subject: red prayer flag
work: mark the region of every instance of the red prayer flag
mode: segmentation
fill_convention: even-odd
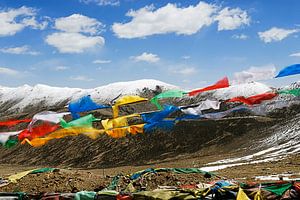
[[[278,95],[276,93],[272,93],[270,92],[268,93],[264,93],[248,97],[249,98],[242,97],[244,96],[236,97],[235,97],[226,101],[227,102],[240,102],[244,103],[248,105],[260,104],[261,102],[265,100],[269,100],[273,98]]]
[[[60,127],[60,125],[52,125],[48,123],[45,123],[38,126],[32,128],[31,130],[27,129],[23,130],[19,135],[18,138],[20,142],[26,138],[28,138],[30,140],[34,139],[35,138],[45,136],[45,135],[54,131]]]
[[[190,97],[191,96],[194,96],[202,92],[218,89],[229,87],[229,82],[227,77],[224,77],[224,78],[215,83],[215,84],[201,89],[193,90],[188,93]]]
[[[1,122],[0,121],[0,126],[6,126],[10,127],[16,125],[20,123],[26,123],[31,121],[31,119],[24,119],[20,120],[12,120]]]

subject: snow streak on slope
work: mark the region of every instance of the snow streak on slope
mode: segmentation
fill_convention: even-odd
[[[60,105],[60,104],[69,102],[70,100],[74,100],[79,98],[85,95],[90,95],[98,102],[107,102],[120,95],[137,94],[143,90],[143,88],[146,88],[155,90],[156,86],[160,86],[164,90],[177,88],[177,87],[160,81],[149,79],[142,80],[123,82],[114,83],[104,86],[99,87],[92,89],[69,88],[65,87],[64,88],[47,86],[47,85],[38,84],[34,86],[24,85],[20,87],[12,88],[4,87],[0,87],[0,106],[2,107],[1,112],[21,112],[25,108],[29,106],[38,106],[51,107]]]
[[[252,147],[248,150],[256,150],[256,153],[241,157],[232,158],[221,160],[214,162],[208,163],[206,167],[200,169],[207,170],[216,170],[223,169],[229,167],[242,165],[247,164],[251,164],[279,160],[290,155],[296,154],[300,152],[300,119],[299,121],[300,116],[298,115],[292,120],[284,125],[272,127],[274,128],[274,134],[259,141],[254,143]]]

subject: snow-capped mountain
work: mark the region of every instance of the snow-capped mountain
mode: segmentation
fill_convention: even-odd
[[[2,87],[0,85],[0,113],[5,113],[22,112],[26,107],[30,107],[34,106],[38,107],[49,108],[66,104],[71,100],[75,100],[85,95],[90,95],[97,102],[107,102],[120,95],[139,94],[145,88],[152,90],[155,90],[157,86],[165,90],[177,88],[176,86],[162,82],[157,80],[149,79],[144,79],[142,80],[131,81],[125,82],[119,82],[110,84],[92,89],[69,88],[67,87],[53,87],[45,85],[39,84],[34,86],[24,85],[16,88]]]
[[[75,100],[85,95],[90,95],[96,102],[103,103],[107,103],[120,95],[127,95],[131,94],[141,95],[146,89],[155,91],[158,85],[162,90],[177,89],[179,87],[156,80],[150,79],[144,79],[142,80],[124,82],[119,82],[97,87],[93,89],[70,88],[66,87],[55,87],[39,84],[33,86],[25,85],[13,88],[9,87],[0,87],[0,115],[11,113],[31,112],[54,108],[62,107],[72,100]],[[204,99],[213,99],[224,100],[239,96],[243,96],[248,97],[254,95],[272,91],[272,88],[264,84],[256,82],[235,85],[225,88],[207,92],[201,94],[193,101],[200,101]],[[33,108],[39,108],[37,109],[30,110]]]
[[[268,86],[262,83],[256,82],[251,82],[249,83],[240,84],[236,85],[233,85],[227,88],[224,88],[216,90],[215,91],[213,95],[215,98],[224,100],[239,96],[242,96],[247,97],[271,91],[272,89]]]

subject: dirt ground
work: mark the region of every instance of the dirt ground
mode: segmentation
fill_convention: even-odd
[[[10,184],[0,188],[0,192],[8,192],[21,191],[34,194],[48,192],[74,192],[82,190],[96,191],[107,187],[115,175],[120,174],[127,175],[148,168],[173,167],[202,167],[201,161],[206,160],[213,160],[213,158],[208,156],[209,157],[199,157],[184,159],[179,159],[176,161],[168,161],[158,164],[153,165],[131,166],[125,166],[113,168],[99,169],[80,169],[76,168],[61,169],[57,172],[53,172],[38,174],[32,174],[26,176],[15,184]],[[141,188],[143,187],[148,190],[157,188],[159,186],[169,186],[192,185],[202,183],[207,183],[214,180],[225,179],[232,179],[243,182],[251,182],[256,181],[255,176],[283,174],[298,174],[289,178],[300,179],[300,155],[296,155],[280,161],[238,166],[224,169],[215,172],[218,177],[210,178],[206,178],[201,174],[176,174],[167,172],[163,173],[163,172],[147,176],[140,185],[136,186]],[[41,167],[49,167],[47,166],[43,166],[25,167],[13,165],[0,165],[0,177],[4,178],[12,174],[30,169]],[[128,184],[128,180],[121,179],[119,189],[124,190]]]

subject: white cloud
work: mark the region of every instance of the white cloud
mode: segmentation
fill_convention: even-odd
[[[90,48],[97,46],[103,46],[105,42],[104,38],[98,35],[102,30],[103,24],[95,19],[91,18],[78,14],[74,14],[68,17],[59,18],[55,20],[55,28],[63,32],[59,32],[53,33],[47,36],[45,41],[50,45],[54,46],[58,49],[60,53],[81,53]]]
[[[80,0],[80,2],[87,3],[85,4],[94,3],[100,6],[118,6],[120,5],[120,1],[118,0]]]
[[[275,41],[280,41],[284,39],[294,33],[299,32],[299,30],[297,29],[285,29],[274,27],[266,31],[262,32],[258,32],[260,39],[266,43],[274,42]]]
[[[43,29],[47,26],[47,22],[38,22],[36,19],[36,10],[32,8],[24,6],[17,9],[13,9],[1,10],[0,13],[0,28],[1,26],[0,32],[0,36],[9,36],[13,35],[22,30],[26,27],[30,27],[34,29]]]
[[[236,29],[243,25],[249,25],[250,19],[246,11],[244,11],[239,8],[231,9],[227,7],[221,10],[216,5],[203,2],[200,2],[196,5],[191,5],[187,7],[180,7],[176,4],[169,3],[166,5],[157,9],[152,5],[144,7],[138,10],[130,10],[126,15],[132,18],[128,23],[113,23],[112,29],[118,38],[141,38],[152,35],[158,34],[175,33],[179,35],[191,35],[196,33],[206,26],[209,26],[215,22],[218,22],[218,30],[231,30]]]
[[[89,82],[94,80],[94,79],[86,77],[86,76],[79,75],[77,76],[71,76],[70,79],[73,80],[80,81],[84,81]]]
[[[4,53],[13,54],[22,54],[26,55],[24,54],[31,55],[39,55],[40,53],[35,51],[31,51],[29,47],[26,45],[18,47],[0,48],[0,52]]]
[[[103,26],[102,23],[97,20],[93,18],[90,18],[86,16],[78,14],[74,14],[67,17],[65,17],[59,18],[55,20],[55,28],[58,30],[65,31],[63,32],[82,33],[87,33],[93,35],[97,34],[98,33],[102,30]]]
[[[158,56],[158,55],[150,53],[145,52],[140,55],[138,56],[131,56],[130,59],[134,60],[136,62],[144,61],[145,62],[154,63],[159,61],[161,59]]]
[[[212,16],[216,11],[216,6],[204,2],[200,2],[195,6],[191,6],[184,8],[177,7],[177,5],[169,3],[167,5],[156,10],[154,10],[154,6],[147,6],[136,11],[132,10],[127,13],[127,16],[133,18],[130,22],[122,24],[123,23],[114,23],[112,28],[116,35],[120,38],[134,38],[143,37],[156,34],[174,33],[179,34],[189,35],[193,34],[197,32],[204,27],[212,24],[213,20]]]
[[[267,66],[255,67],[253,66],[246,70],[239,72],[234,73],[234,78],[233,83],[237,84],[260,80],[265,80],[273,78],[275,75],[276,69],[274,65],[265,65]]]
[[[94,59],[93,64],[106,64],[111,63],[111,60],[95,60]]]
[[[181,59],[185,59],[186,60],[191,58],[191,56],[186,55],[181,57],[183,58]]]
[[[64,71],[70,69],[70,67],[64,66],[57,66],[53,69],[56,71]]]
[[[85,50],[92,47],[99,46],[103,46],[105,42],[104,38],[100,36],[86,36],[82,34],[78,33],[77,33],[57,32],[59,33],[54,33],[46,37],[46,42],[50,45],[54,46],[55,47],[62,53],[81,53]]]
[[[244,40],[248,39],[248,36],[244,34],[239,34],[241,35],[235,34],[231,37],[234,39],[237,39]]]
[[[186,76],[192,75],[196,73],[197,73],[197,72],[196,68],[192,67],[182,67],[184,68],[172,69],[171,70],[172,73],[183,75]]]
[[[239,8],[229,9],[231,8],[226,7],[219,12],[215,19],[215,21],[218,21],[218,29],[219,31],[224,30],[233,30],[238,28],[243,25],[249,25],[251,20],[246,11],[244,11]]]
[[[1,74],[4,75],[15,76],[19,75],[20,72],[16,70],[10,68],[4,67],[0,67],[0,76]]]
[[[32,18],[26,18],[22,20],[22,22],[25,26],[29,26],[33,28],[34,29],[38,29],[43,30],[48,26],[48,22],[46,21],[38,22],[35,17],[30,17]]]
[[[300,52],[296,53],[294,53],[289,55],[289,56],[294,57],[300,57]]]

